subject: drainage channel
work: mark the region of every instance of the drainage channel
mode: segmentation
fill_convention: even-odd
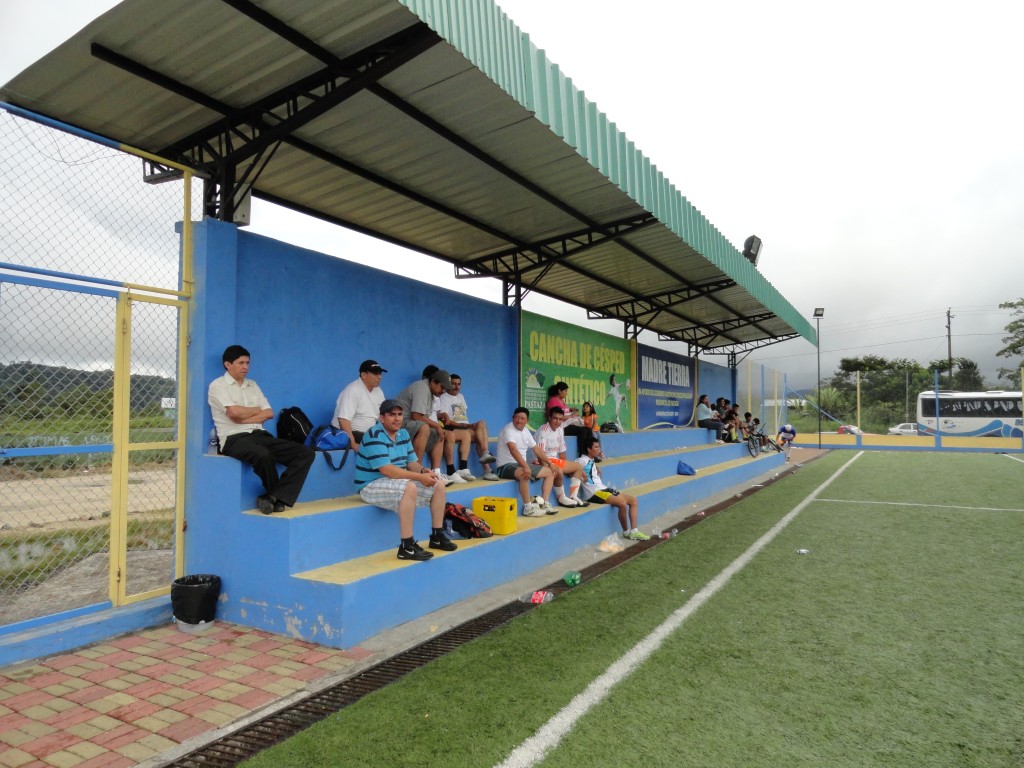
[[[282,710],[278,711],[166,764],[163,768],[229,768],[286,739],[354,703],[363,697],[401,678],[410,672],[505,624],[537,606],[516,601],[501,606],[381,662],[354,676],[316,693]],[[590,581],[662,543],[665,539],[655,539],[628,547],[582,569],[582,582]],[[779,479],[793,469],[780,473],[764,483],[667,526],[682,531],[729,507]],[[557,594],[571,589],[560,579],[543,588]]]

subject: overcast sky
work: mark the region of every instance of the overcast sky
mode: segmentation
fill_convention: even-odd
[[[1024,26],[1024,1],[978,0],[974,3],[889,1],[848,4],[739,0],[728,3],[651,0],[499,0],[499,5],[720,231],[740,249],[747,235],[757,234],[764,242],[759,269],[806,318],[821,305],[822,373],[829,376],[842,358],[869,354],[927,361],[947,357],[946,312],[952,308],[952,354],[975,359],[993,384],[996,370],[1019,362],[994,357],[1010,315],[997,304],[1024,296],[1024,143],[1021,139],[1019,36]],[[108,0],[0,0],[0,82],[5,82],[115,3]],[[312,225],[256,201],[253,230],[370,264],[393,248],[327,225]],[[750,357],[788,373],[791,387],[812,386],[817,358],[813,345],[799,339],[760,349]],[[415,276],[499,301],[501,288],[496,281],[453,281],[451,266],[411,256]],[[584,312],[568,307],[557,314],[583,325]],[[552,312],[548,302],[527,300],[527,310]],[[601,329],[620,336],[622,324],[606,323]]]

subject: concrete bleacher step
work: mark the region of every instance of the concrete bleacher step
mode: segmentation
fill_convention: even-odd
[[[244,506],[253,504],[253,476],[240,463],[220,456],[199,463],[218,502],[199,516],[186,513],[187,535],[210,536],[225,543],[215,565],[196,560],[187,566],[194,572],[217,572],[223,579],[219,618],[336,647],[350,647],[376,633],[532,571],[582,548],[596,546],[604,537],[620,529],[614,511],[602,504],[543,518],[518,518],[519,529],[515,534],[474,541],[461,540],[455,553],[439,553],[427,563],[397,561],[397,515],[368,505],[351,492],[350,461],[344,472],[332,473],[316,462],[317,483],[310,486],[309,498],[284,513],[266,516]],[[674,509],[684,513],[693,503],[767,471],[782,456],[751,458],[743,445],[715,445],[704,430],[681,430],[604,435],[604,444],[611,457],[601,465],[608,482],[640,497],[640,525]],[[448,487],[447,499],[470,507],[479,496],[519,498],[516,481],[478,481]],[[424,545],[429,529],[429,511],[424,507],[416,510],[414,532]],[[676,466],[680,458],[698,471],[695,476],[677,476]]]
[[[454,553],[434,551],[434,557],[428,562],[399,561],[396,556],[397,538],[387,549],[293,574],[294,579],[308,583],[303,591],[316,596],[319,610],[332,617],[331,626],[341,628],[340,644],[345,648],[374,634],[527,573],[583,548],[596,547],[604,537],[620,531],[616,511],[607,505],[593,504],[585,508],[572,509],[560,508],[557,515],[538,518],[517,517],[518,531],[485,539],[455,540],[459,547]],[[679,509],[681,518],[692,503],[766,471],[780,462],[768,456],[755,460],[748,456],[733,458],[698,471],[697,475],[660,477],[625,489],[640,499],[640,526],[668,512]]]

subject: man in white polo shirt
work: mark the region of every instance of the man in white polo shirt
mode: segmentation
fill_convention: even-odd
[[[387,372],[376,360],[366,360],[361,363],[359,370],[359,378],[346,386],[337,397],[334,418],[336,425],[348,435],[353,448],[358,449],[364,432],[376,423],[381,403],[386,399],[380,386],[383,373]]]

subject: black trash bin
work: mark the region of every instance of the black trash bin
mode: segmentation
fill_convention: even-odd
[[[172,582],[171,592],[172,614],[177,621],[195,625],[205,622],[212,622],[215,618],[216,604],[221,588],[221,580],[219,576],[206,574],[184,576]]]

